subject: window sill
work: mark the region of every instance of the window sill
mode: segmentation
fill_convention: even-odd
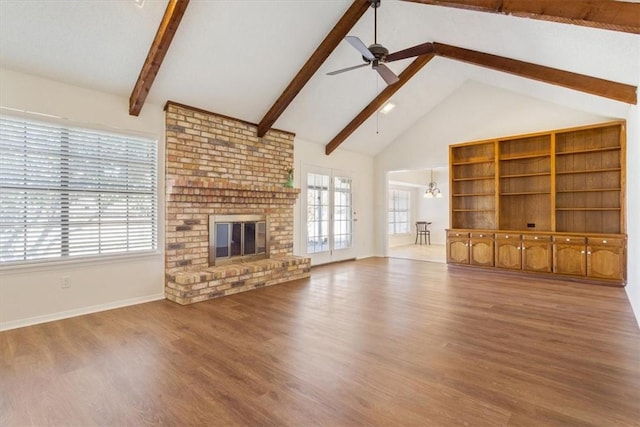
[[[162,256],[162,252],[157,250],[153,251],[141,252],[133,254],[118,254],[102,256],[88,256],[62,260],[58,259],[54,260],[38,260],[22,262],[16,262],[4,264],[0,264],[0,275],[6,273],[16,273],[40,271],[54,271],[72,268],[78,268],[95,265],[115,264],[126,262],[132,262],[147,258],[154,258]]]

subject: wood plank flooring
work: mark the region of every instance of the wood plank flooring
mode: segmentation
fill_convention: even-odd
[[[311,279],[284,284],[184,307],[164,300],[0,333],[0,425],[113,426],[169,425],[250,426],[575,426],[640,426],[640,333],[623,289],[532,278],[521,278],[450,268],[443,264],[379,258],[313,268]]]

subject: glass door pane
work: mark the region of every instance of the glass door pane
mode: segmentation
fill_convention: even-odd
[[[353,211],[352,202],[351,179],[346,177],[338,177],[334,177],[333,201],[334,209],[333,232],[333,249],[346,249],[352,247],[352,237]]]
[[[306,231],[303,240],[303,247],[307,255],[311,257],[312,266],[335,261],[355,258],[354,237],[353,186],[351,177],[346,173],[335,170],[311,166],[305,166],[306,184],[303,188],[303,198],[305,205],[303,209],[303,220]]]
[[[330,179],[329,175],[313,173],[307,173],[307,216],[306,220],[307,226],[307,254],[329,251],[329,211],[329,187]]]

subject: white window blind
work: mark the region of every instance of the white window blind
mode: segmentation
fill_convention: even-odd
[[[3,116],[0,119],[0,263],[27,261],[148,251],[157,249],[157,149],[155,140],[56,125]]]

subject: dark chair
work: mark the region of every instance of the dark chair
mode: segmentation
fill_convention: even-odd
[[[423,242],[423,238],[424,236],[426,242],[430,245],[430,232],[428,228],[431,223],[432,222],[421,221],[417,221],[416,224],[416,237],[415,244],[417,244],[419,239],[421,245]]]

